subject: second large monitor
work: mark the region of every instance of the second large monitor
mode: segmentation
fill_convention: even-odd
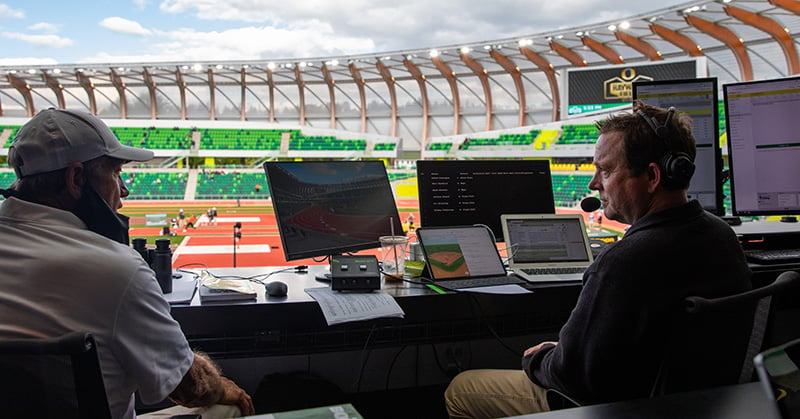
[[[550,169],[548,160],[419,160],[417,164],[417,169],[421,226],[429,227],[485,224],[491,229],[497,240],[502,240],[503,236],[500,218],[501,214],[546,213],[554,213],[555,209]]]
[[[688,114],[692,120],[692,132],[696,141],[697,154],[695,160],[696,169],[691,181],[688,192],[689,197],[698,200],[706,210],[718,215],[725,215],[722,188],[722,160],[719,139],[718,95],[716,78],[699,78],[693,79],[640,82],[633,83],[633,96],[652,106],[667,108],[673,106],[680,112]]]

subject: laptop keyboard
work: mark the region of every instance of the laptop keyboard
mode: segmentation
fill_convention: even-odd
[[[435,282],[435,284],[451,290],[465,288],[470,288],[490,286],[514,284],[523,284],[526,282],[514,276],[499,276],[497,277],[483,277],[455,280],[443,280]]]
[[[539,275],[562,274],[576,274],[583,273],[586,269],[586,267],[552,267],[548,268],[524,268],[519,270],[529,275]]]

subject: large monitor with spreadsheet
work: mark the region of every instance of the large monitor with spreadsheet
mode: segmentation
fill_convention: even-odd
[[[554,198],[550,168],[548,160],[419,160],[417,164],[418,190],[419,194],[420,222],[423,227],[439,227],[481,224],[488,226],[498,241],[503,241],[503,234],[500,218],[502,214],[547,213],[551,214],[555,212]]]
[[[797,111],[800,107],[800,76],[777,79],[727,84],[723,86],[727,121],[728,155],[731,174],[731,191],[733,215],[800,215],[800,124]]]
[[[723,168],[719,135],[719,111],[717,78],[698,78],[694,79],[668,80],[640,82],[633,83],[633,98],[638,99],[649,105],[664,108],[675,107],[677,111],[689,115],[692,120],[692,133],[696,140],[697,152],[695,160],[695,171],[688,190],[689,197],[698,200],[706,210],[718,215],[725,215],[725,210],[723,202],[722,181]]]

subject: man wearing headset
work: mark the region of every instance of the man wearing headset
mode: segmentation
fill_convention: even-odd
[[[743,360],[753,315],[738,314],[725,320],[701,324],[690,322],[679,324],[682,300],[694,294],[711,299],[750,290],[750,272],[736,236],[727,224],[704,210],[697,201],[688,199],[687,192],[694,170],[695,144],[689,117],[672,109],[661,109],[635,101],[632,113],[617,115],[597,124],[600,134],[595,149],[594,163],[596,170],[588,188],[598,191],[606,218],[631,225],[623,238],[603,251],[584,274],[581,294],[569,318],[560,331],[558,342],[543,342],[524,351],[521,370],[472,370],[461,373],[452,381],[445,394],[448,412],[451,417],[504,417],[550,410],[545,389],[554,389],[585,405],[650,396],[663,375],[668,374],[668,391],[688,390],[722,384],[737,376]]]

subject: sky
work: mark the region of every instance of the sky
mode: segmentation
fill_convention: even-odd
[[[0,1],[0,65],[50,65],[54,64],[269,60],[355,55],[453,45],[544,33],[550,31],[615,20],[680,4],[688,0],[401,0],[150,0]]]

